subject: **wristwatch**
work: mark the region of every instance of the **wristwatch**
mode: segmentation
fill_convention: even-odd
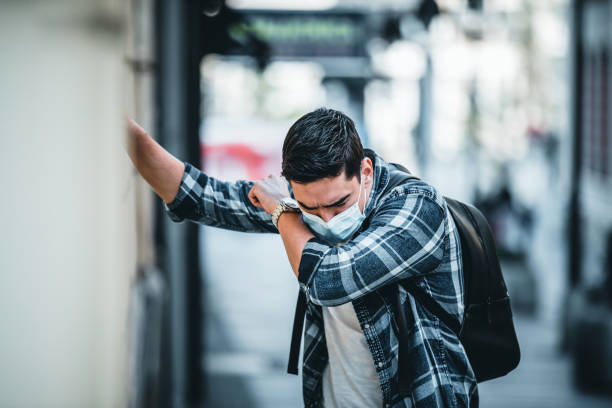
[[[299,213],[300,209],[296,201],[288,197],[284,197],[286,198],[282,198],[272,214],[272,222],[278,230],[278,219],[282,213],[287,212]]]

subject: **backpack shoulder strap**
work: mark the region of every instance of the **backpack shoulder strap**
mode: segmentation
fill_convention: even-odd
[[[389,163],[391,168],[389,172],[389,181],[387,185],[384,189],[381,195],[385,195],[391,191],[394,188],[410,180],[420,180],[420,178],[414,175],[405,167],[399,164],[393,163]]]
[[[414,298],[452,330],[456,334],[460,337],[461,325],[459,321],[445,310],[442,306],[426,293],[424,289],[417,285],[414,280],[406,280],[398,284],[412,294]],[[398,313],[403,314],[403,309],[398,311]]]
[[[289,358],[287,372],[290,374],[298,375],[299,355],[305,316],[307,305],[306,295],[300,290],[298,296],[295,312],[291,341]]]

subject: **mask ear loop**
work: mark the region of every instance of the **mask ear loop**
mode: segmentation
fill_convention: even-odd
[[[362,186],[365,189],[364,177],[363,176],[361,173],[361,169],[362,170],[360,167],[360,190],[358,199],[357,203],[359,207],[359,204]],[[363,192],[365,193],[365,199],[363,209],[364,210],[360,212],[363,214],[365,213],[365,210],[368,198],[367,196],[367,192]]]

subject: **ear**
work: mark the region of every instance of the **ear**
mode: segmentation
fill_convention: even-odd
[[[362,175],[363,179],[362,180],[365,185],[368,185],[372,183],[374,172],[374,167],[372,162],[370,158],[367,157],[362,160]]]

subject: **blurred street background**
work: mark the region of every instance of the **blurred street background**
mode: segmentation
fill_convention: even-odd
[[[0,0],[0,167],[5,198],[0,205],[4,235],[0,240],[0,359],[0,407],[246,407],[269,408],[302,406],[301,378],[285,373],[298,286],[278,235],[240,234],[189,223],[174,224],[165,216],[160,201],[133,168],[124,150],[124,116],[132,117],[170,152],[220,180],[257,179],[280,171],[282,142],[290,125],[302,115],[322,105],[343,111],[354,119],[363,142],[387,160],[401,163],[446,195],[478,206],[492,225],[512,301],[522,358],[519,367],[505,377],[480,384],[481,407],[612,407],[612,105],[612,0],[315,0],[296,2],[273,0]]]

